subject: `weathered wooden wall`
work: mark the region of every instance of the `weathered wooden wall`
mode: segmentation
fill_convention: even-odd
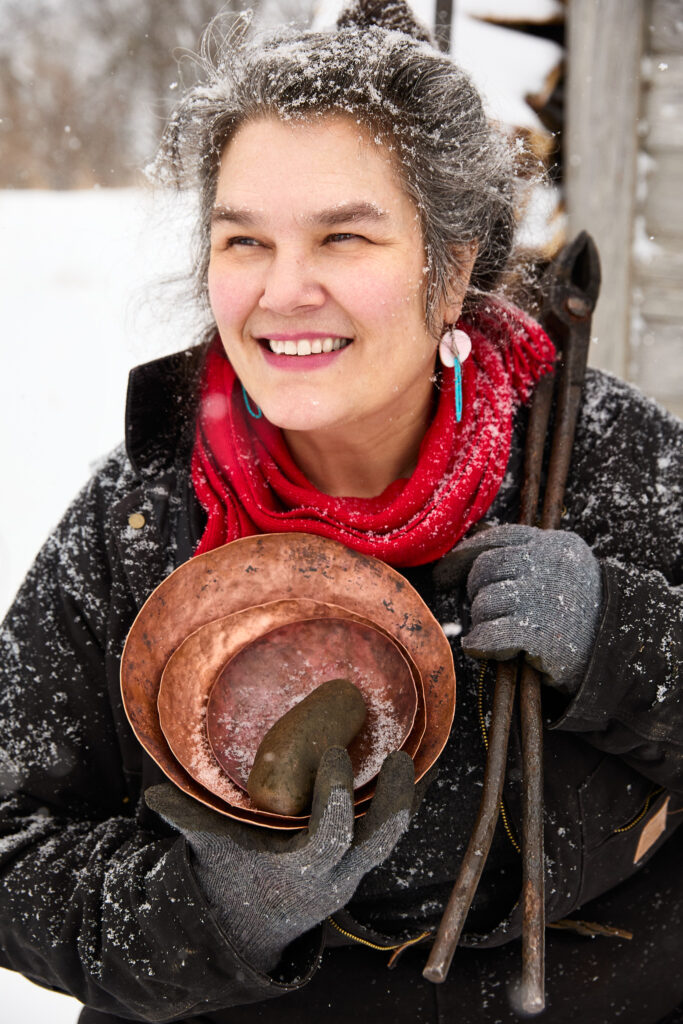
[[[594,343],[591,347],[591,362],[624,377],[627,370],[628,356],[626,342],[630,325],[631,259],[637,171],[637,125],[640,97],[640,70],[644,14],[643,0],[570,0],[567,25],[568,87],[565,135],[565,170],[569,237],[585,227],[595,238],[601,255],[603,274],[601,293],[594,321]]]
[[[648,0],[642,69],[641,116],[639,139],[639,184],[637,195],[633,268],[634,299],[630,343],[629,376],[678,414],[683,416],[683,0]]]
[[[591,362],[633,381],[679,415],[683,415],[683,0],[570,0],[568,12],[568,102],[566,136],[566,168],[569,235],[586,226],[597,239],[603,263],[603,286],[594,324],[595,343],[591,351]]]

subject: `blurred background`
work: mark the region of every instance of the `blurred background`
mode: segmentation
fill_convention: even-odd
[[[195,73],[191,58],[205,26],[216,13],[240,7],[211,0],[0,0],[0,306],[2,345],[0,460],[4,495],[0,507],[0,612],[5,610],[37,550],[99,458],[122,439],[126,378],[131,366],[195,342],[202,322],[184,285],[192,265],[193,197],[152,190],[143,176],[174,100]],[[683,9],[677,0],[452,0],[449,25],[444,0],[413,0],[414,11],[430,28],[437,24],[454,57],[472,75],[494,117],[515,140],[528,181],[520,216],[519,243],[528,260],[525,278],[509,287],[529,289],[563,242],[585,226],[596,237],[603,261],[603,282],[589,361],[635,383],[679,416],[683,413]],[[47,992],[0,968],[2,1021],[75,1024],[79,1008],[74,999]],[[331,25],[341,6],[340,0],[261,0],[250,5],[258,24]]]

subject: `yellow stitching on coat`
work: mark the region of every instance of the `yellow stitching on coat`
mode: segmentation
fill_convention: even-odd
[[[516,840],[513,832],[508,820],[505,807],[503,800],[500,801],[500,812],[507,835],[511,843],[518,854],[521,854],[521,849]]]
[[[343,929],[331,916],[327,919],[334,927],[334,928],[343,935],[353,940],[370,948],[381,951],[389,951],[398,949],[406,943],[398,943],[394,945],[385,946],[372,943]]]
[[[374,950],[388,952],[394,951],[388,962],[387,966],[392,967],[396,958],[407,948],[418,943],[432,934],[431,930],[426,931],[414,938],[392,945],[385,946],[372,943],[344,929],[330,915],[327,919],[333,926],[336,930],[346,937],[358,943],[366,946]]]
[[[654,798],[663,792],[663,786],[650,794],[647,799],[644,806],[638,815],[628,824],[622,827],[614,829],[613,834],[623,833],[629,831],[639,823],[647,813],[651,803]]]
[[[485,675],[488,665],[488,660],[485,660],[482,665],[478,681],[478,714],[480,726],[482,733],[485,749],[488,750],[488,739],[487,732],[483,710],[483,686]],[[500,812],[504,827],[509,840],[518,854],[521,854],[521,850],[509,823],[504,802],[501,798],[500,805]]]

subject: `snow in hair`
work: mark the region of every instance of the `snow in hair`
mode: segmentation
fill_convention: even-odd
[[[221,152],[242,124],[268,115],[284,119],[309,119],[336,113],[352,116],[394,152],[402,184],[419,211],[427,257],[426,320],[436,335],[442,328],[434,314],[458,274],[458,252],[475,242],[479,246],[467,300],[470,304],[494,286],[509,257],[514,230],[513,167],[509,144],[487,121],[479,95],[466,74],[430,44],[427,33],[413,22],[398,29],[367,23],[367,3],[344,13],[336,30],[323,32],[282,29],[266,34],[249,34],[249,17],[217,17],[206,32],[198,59],[202,81],[187,91],[168,123],[153,170],[154,177],[181,187],[198,186],[201,198],[200,251],[196,277],[200,295],[205,293],[209,254],[210,213],[214,202]],[[395,26],[402,3],[388,5]]]

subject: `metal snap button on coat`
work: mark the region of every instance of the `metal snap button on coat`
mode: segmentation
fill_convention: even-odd
[[[144,526],[146,521],[144,515],[140,513],[134,513],[129,516],[128,521],[129,526],[134,529],[140,529]]]

